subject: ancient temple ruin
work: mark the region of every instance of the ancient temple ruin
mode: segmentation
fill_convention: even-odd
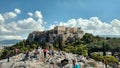
[[[26,39],[30,42],[34,42],[35,41],[40,42],[44,40],[46,42],[51,43],[55,41],[56,39],[57,41],[59,37],[62,37],[62,41],[65,41],[69,39],[67,38],[77,39],[81,39],[84,33],[81,29],[82,28],[75,28],[60,26],[55,26],[57,27],[53,27],[55,28],[50,30],[44,31],[35,31],[29,34],[28,39]]]

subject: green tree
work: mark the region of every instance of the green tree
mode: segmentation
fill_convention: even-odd
[[[85,44],[93,42],[94,38],[94,36],[93,35],[89,33],[85,33],[85,34],[82,39],[82,42],[83,40]]]
[[[103,41],[103,56],[107,55],[106,54],[106,50],[105,41]]]
[[[76,52],[77,54],[87,56],[88,54],[88,50],[87,45],[84,45],[82,44],[80,45],[75,48],[76,50]]]
[[[31,45],[33,49],[37,48],[37,45],[35,44],[33,44]]]
[[[59,46],[58,47],[62,50],[63,50],[62,41],[63,41],[62,38],[63,40],[62,35],[59,35]]]

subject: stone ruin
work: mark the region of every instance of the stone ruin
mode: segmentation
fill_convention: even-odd
[[[29,34],[28,38],[27,39],[28,42],[35,42],[35,41],[39,42],[44,41],[48,43],[52,43],[56,41],[54,40],[58,40],[61,36],[62,41],[67,41],[69,39],[81,39],[83,37],[84,33],[81,29],[82,28],[74,28],[61,26],[57,26],[55,27],[54,28],[54,29],[43,31],[35,31]]]

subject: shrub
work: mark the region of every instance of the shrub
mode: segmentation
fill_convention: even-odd
[[[86,45],[78,45],[80,46],[76,47],[76,52],[77,54],[87,56],[88,54],[88,49]]]
[[[91,58],[92,58],[97,61],[102,61],[103,59],[103,58],[102,54],[94,53],[92,53]]]
[[[108,65],[117,64],[119,63],[117,59],[113,56],[104,56],[103,59],[105,64],[110,64]]]

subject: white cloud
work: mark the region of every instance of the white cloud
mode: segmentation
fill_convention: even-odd
[[[12,12],[8,12],[1,14],[0,12],[0,40],[3,39],[3,40],[7,39],[11,39],[9,38],[13,39],[17,38],[18,39],[22,39],[23,35],[24,35],[28,34],[27,35],[33,31],[40,30],[38,31],[42,31],[46,29],[43,27],[47,25],[44,23],[43,22],[43,17],[40,11],[36,11],[32,13],[30,12],[28,12],[28,14],[30,17],[23,19],[15,21],[10,20],[11,18],[15,18],[19,12],[20,13],[22,12],[18,10],[20,9],[16,9],[15,12],[17,13]],[[81,18],[75,19],[71,19],[66,22],[62,22],[51,24],[49,27],[49,29],[53,29],[56,25],[63,25],[69,27],[81,27],[83,31],[87,32],[92,33],[95,35],[119,35],[120,33],[120,20],[115,19],[113,20],[109,23],[103,22],[101,20],[100,21],[98,17],[92,17],[89,19],[85,19]],[[10,21],[8,24],[9,19]],[[6,22],[7,19],[7,24]],[[5,23],[2,23],[3,22]]]
[[[42,20],[41,19],[35,20],[32,18],[26,18],[28,19],[21,20],[16,23],[18,23],[17,26],[23,30],[26,31],[27,29],[29,33],[29,29],[31,31],[37,30],[41,30],[42,32],[43,29],[42,24]]]
[[[2,15],[0,13],[0,23],[5,21],[4,20],[4,19]]]
[[[113,27],[120,27],[120,21],[116,19],[112,20],[111,24],[112,24]]]
[[[8,32],[8,31],[5,27],[0,25],[0,32]]]
[[[0,36],[0,40],[6,40],[17,39],[21,40],[24,39],[20,36],[15,35],[11,35],[7,36],[9,35],[3,35],[5,36]]]
[[[22,13],[21,12],[21,10],[16,8],[15,9],[14,11],[18,14]]]
[[[3,16],[3,19],[7,20],[10,19],[17,17],[18,16],[16,15],[21,13],[21,10],[19,9],[14,9],[14,12],[6,12],[2,14],[0,14],[1,19]],[[2,17],[1,18],[1,16],[2,16]]]
[[[57,25],[50,25],[49,30],[51,29],[55,29],[53,28]]]
[[[18,34],[21,35],[21,34],[27,34],[33,31],[36,31],[36,30],[43,31],[44,30],[44,27],[42,26],[42,23],[43,22],[42,19],[35,20],[34,18],[27,18],[27,19],[19,20],[15,22],[11,22],[6,24],[6,25],[1,25],[4,26],[4,32],[2,27],[2,29],[0,35],[18,35]],[[6,30],[5,29],[6,29]],[[6,31],[6,32],[5,32]]]
[[[75,27],[77,23],[78,22],[74,19],[71,19],[70,21],[69,19],[67,23],[60,22],[60,25],[70,27]]]
[[[16,13],[13,13],[15,12],[5,12],[7,13],[0,14],[0,22],[2,22],[3,20],[5,23],[0,24],[0,40],[15,39],[21,39],[24,37],[21,35],[27,35],[32,32],[38,30],[36,31],[40,30],[38,31],[43,31],[44,30],[44,26],[42,25],[43,23],[41,11],[39,14],[39,11],[34,12],[36,13],[36,17],[39,17],[37,18],[32,17],[34,18],[30,17],[27,17],[29,18],[19,20],[19,19],[16,21],[12,21],[12,20],[8,23],[6,23],[6,21],[4,21],[4,17],[5,19],[6,20],[7,20],[7,22],[12,18],[14,18],[18,15],[16,14],[17,13],[20,13],[17,8],[15,11],[16,12]],[[32,14],[34,13],[28,13],[28,15]]]
[[[33,13],[29,12],[28,11],[28,15],[32,17],[33,15]]]
[[[9,19],[14,18],[18,15],[16,13],[12,12],[7,12],[3,14],[4,19]]]
[[[92,17],[89,19],[81,19],[83,18],[79,19],[78,19],[77,23],[78,21],[78,26],[80,26],[85,32],[89,32],[94,34],[97,35],[101,35],[105,34],[109,35],[107,34],[112,35],[115,33],[111,32],[112,30],[112,24],[106,23],[101,21],[96,17]]]
[[[36,18],[38,18],[42,19],[43,17],[40,11],[36,11],[34,14]]]
[[[8,28],[9,32],[10,32],[14,33],[22,29],[18,27],[18,23],[14,22],[9,22],[11,23],[7,23],[5,26],[7,30]]]
[[[120,33],[120,20],[115,19],[109,23],[102,22],[101,19],[100,21],[98,17],[92,17],[89,19],[85,19],[81,18],[77,19],[71,19],[66,22],[61,22],[58,24],[56,24],[61,26],[62,25],[69,27],[81,27],[83,31],[88,32],[86,33],[91,33],[95,35],[119,35]],[[48,28],[52,28],[55,26],[53,25],[52,25]]]

